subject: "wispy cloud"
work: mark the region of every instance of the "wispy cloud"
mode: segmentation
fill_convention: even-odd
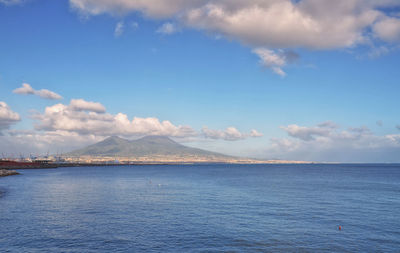
[[[13,93],[19,94],[32,95],[36,95],[42,98],[47,99],[56,100],[63,99],[61,98],[63,97],[56,93],[46,89],[36,90],[31,87],[28,83],[23,83],[21,87],[14,90],[13,89]]]
[[[161,34],[170,35],[175,33],[179,30],[178,29],[175,24],[167,22],[168,23],[165,23],[159,27],[156,31],[156,32]]]
[[[295,62],[299,57],[299,55],[291,51],[287,51],[281,50],[274,51],[269,49],[263,48],[257,48],[252,51],[260,58],[260,64],[265,67],[269,68],[275,73],[283,77],[287,74],[282,70],[282,66],[283,67],[289,63]]]
[[[341,128],[332,122],[326,122],[313,126],[300,126],[296,124],[281,127],[291,138],[272,138],[270,147],[264,152],[270,157],[288,159],[318,161],[353,162],[362,162],[393,161],[393,154],[400,152],[400,134],[389,134],[381,136],[374,134],[368,127],[350,127],[346,129]]]
[[[135,30],[139,28],[139,23],[135,22],[131,22],[131,26],[133,30]]]
[[[0,0],[0,4],[9,5],[11,5],[20,4],[24,2],[24,0]]]
[[[369,58],[373,59],[378,58],[389,53],[390,51],[390,49],[386,46],[380,46],[378,47],[373,47],[369,50],[368,55]]]
[[[124,31],[124,22],[121,21],[117,23],[115,27],[114,32],[115,37],[118,37],[122,35]]]

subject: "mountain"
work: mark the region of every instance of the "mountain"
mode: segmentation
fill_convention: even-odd
[[[127,140],[116,136],[112,136],[102,141],[84,148],[70,152],[65,156],[74,157],[82,156],[105,157],[127,157],[131,158],[146,157],[195,157],[198,159],[222,159],[227,160],[234,159],[234,157],[221,154],[200,149],[188,147],[178,143],[167,137],[163,136],[147,136],[137,140]]]

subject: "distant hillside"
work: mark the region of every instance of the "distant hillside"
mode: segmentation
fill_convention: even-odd
[[[167,137],[161,136],[147,136],[137,140],[127,140],[119,137],[113,136],[102,141],[84,148],[70,152],[66,155],[71,157],[86,156],[90,156],[111,157],[109,156],[122,157],[167,156],[194,156],[208,158],[233,159],[234,157],[204,150],[185,146],[174,141]]]

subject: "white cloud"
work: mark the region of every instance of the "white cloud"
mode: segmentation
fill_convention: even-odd
[[[42,152],[49,149],[69,151],[101,140],[109,136],[116,135],[123,136],[129,138],[150,135],[166,136],[179,138],[182,140],[197,139],[203,137],[214,139],[222,139],[231,141],[244,139],[250,137],[260,137],[263,135],[254,129],[249,133],[242,133],[232,126],[223,131],[203,128],[203,135],[189,126],[175,125],[168,120],[160,121],[159,119],[152,117],[143,118],[139,117],[134,117],[130,120],[127,115],[123,113],[111,114],[106,112],[106,108],[100,103],[96,102],[87,101],[83,99],[72,99],[69,104],[65,104],[59,103],[45,108],[44,112],[33,112],[32,118],[35,120],[35,130],[8,130],[0,135],[0,150],[8,152],[21,152],[25,153],[34,152]],[[0,102],[0,130],[8,129],[10,125],[20,121],[20,116],[11,110],[5,102]],[[18,92],[25,94],[31,94],[36,92],[29,86],[25,85]]]
[[[168,120],[160,122],[157,118],[144,118],[134,117],[133,120],[129,120],[126,114],[120,113],[113,115],[106,112],[104,106],[99,103],[89,102],[82,99],[72,99],[69,105],[57,104],[46,108],[43,114],[37,114],[33,117],[37,120],[36,130],[53,131],[66,131],[84,135],[88,134],[104,136],[117,135],[129,136],[152,135],[159,135],[175,137],[187,137],[197,135],[197,132],[190,127],[186,126],[175,126]]]
[[[328,137],[337,127],[334,123],[330,122],[325,122],[313,127],[304,127],[296,125],[297,124],[290,125],[286,127],[281,127],[281,129],[285,130],[290,136],[301,139],[302,140],[307,141],[315,139],[317,137]]]
[[[385,17],[385,18],[378,22],[373,26],[373,30],[377,36],[378,37],[383,40],[389,42],[399,42],[400,40],[400,19],[391,17]]]
[[[63,97],[58,94],[54,92],[50,91],[46,89],[42,89],[37,91],[36,90],[35,95],[39,95],[37,96],[47,99],[56,100],[63,99],[61,98]]]
[[[260,56],[262,63],[279,75],[284,76],[283,66],[289,63],[288,61],[280,62],[265,60],[265,54],[260,54],[256,52],[259,48],[270,50],[267,58],[282,58],[276,50],[283,49],[294,49],[303,48],[315,50],[326,50],[348,48],[362,44],[373,45],[375,37],[390,42],[400,41],[400,20],[398,16],[388,16],[382,9],[389,7],[400,7],[400,0],[304,0],[299,1],[287,0],[206,0],[166,0],[162,1],[154,0],[70,0],[71,6],[82,13],[93,15],[108,13],[112,15],[121,15],[136,12],[140,12],[151,18],[157,18],[174,19],[182,25],[214,33],[229,39],[237,40],[250,47]],[[167,26],[160,31],[174,31]],[[384,53],[384,48],[382,48],[373,55]]]
[[[189,126],[176,126],[167,120],[163,121],[153,117],[144,118],[134,117],[131,121],[125,113],[111,114],[107,113],[104,106],[99,103],[89,102],[82,99],[72,99],[69,105],[57,104],[52,106],[46,107],[44,113],[36,113],[33,118],[37,121],[35,126],[36,130],[43,131],[65,131],[85,135],[89,134],[103,136],[119,135],[126,136],[158,135],[174,137],[194,137],[199,136],[198,132]],[[263,135],[254,129],[249,133],[242,133],[232,126],[223,131],[219,130],[212,130],[205,127],[202,130],[203,136],[207,138],[230,140],[230,141],[244,139],[250,137],[260,137]]]
[[[229,141],[235,141],[245,139],[249,137],[259,137],[263,136],[262,134],[255,130],[251,130],[250,134],[244,133],[242,133],[234,127],[229,127],[224,130],[216,130],[210,129],[207,127],[203,127],[202,129],[202,133],[205,138],[216,139],[221,139]]]
[[[260,60],[260,64],[268,68],[271,68],[273,72],[283,77],[287,75],[286,74],[282,69],[283,66],[285,66],[287,62],[285,56],[281,53],[277,53],[272,50],[271,50],[264,48],[257,48],[253,50],[253,53],[257,54],[259,56]]]
[[[68,108],[69,109],[70,109],[73,111],[86,111],[100,113],[105,113],[106,111],[106,109],[101,103],[95,102],[86,101],[82,99],[72,99]],[[56,108],[58,107],[53,107]]]
[[[124,31],[124,22],[121,21],[117,23],[115,27],[114,32],[115,37],[118,37],[122,35]]]
[[[13,93],[20,94],[33,94],[31,95],[35,94],[35,90],[28,84],[27,83],[23,83],[22,85],[23,86],[14,90],[13,89]]]
[[[11,108],[4,102],[0,101],[0,131],[6,129],[8,129],[10,126],[11,125],[21,120],[19,114],[11,110]]]
[[[188,11],[185,20],[188,25],[202,29],[215,31],[228,37],[237,39],[244,43],[255,47],[278,48],[292,48],[329,49],[349,47],[365,41],[364,29],[373,24],[376,19],[383,14],[376,9],[378,1],[371,1],[376,4],[365,3],[367,1],[347,0],[332,1],[328,0],[304,0],[296,2],[288,0],[271,0],[267,1],[255,0],[248,1],[211,1],[202,7]]]
[[[187,1],[183,0],[166,0],[162,1],[152,0],[70,0],[71,6],[81,12],[91,15],[97,15],[107,13],[114,15],[126,14],[139,11],[152,18],[176,18],[188,26],[210,31],[214,31],[227,37],[237,39],[248,45],[256,47],[276,48],[296,48],[300,47],[316,49],[327,49],[348,47],[364,41],[366,34],[365,29],[371,26],[380,17],[387,16],[379,9],[383,7],[400,5],[397,1],[373,0],[339,0],[335,1],[327,0],[304,0],[300,1],[282,0],[198,0]]]
[[[46,89],[36,90],[31,87],[28,83],[23,83],[21,87],[14,90],[13,89],[13,93],[19,94],[32,95],[36,95],[42,98],[46,99],[57,100],[62,99],[62,96],[54,92],[50,91]]]
[[[348,162],[398,162],[400,161],[395,154],[400,152],[400,134],[391,134],[380,136],[374,134],[371,130],[366,127],[350,128],[343,130],[335,124],[331,122],[329,123],[322,123],[316,126],[308,127],[304,126],[292,125],[281,127],[287,134],[294,138],[275,138],[271,139],[271,146],[264,152],[271,158],[317,161]]]
[[[263,134],[254,129],[252,129],[250,133],[250,136],[253,137],[262,137],[263,135]]]
[[[178,29],[175,24],[173,24],[169,22],[168,22],[166,23],[165,23],[159,27],[156,31],[156,32],[161,34],[170,35],[175,33],[179,30]]]
[[[46,152],[49,150],[54,150],[51,152],[67,152],[100,141],[109,136],[116,135],[123,136],[128,138],[137,137],[148,135],[159,135],[179,138],[183,141],[194,140],[199,140],[200,136],[213,139],[222,139],[231,141],[244,139],[250,137],[260,137],[263,135],[254,129],[249,133],[243,134],[233,127],[230,127],[223,131],[203,128],[203,133],[201,134],[189,126],[177,126],[166,120],[162,121],[153,117],[144,118],[134,117],[131,121],[125,113],[118,113],[114,115],[106,112],[105,107],[99,103],[89,102],[82,99],[72,99],[69,105],[65,105],[61,103],[46,107],[43,113],[35,113],[32,116],[35,121],[35,130],[9,130],[4,132],[5,135],[0,135],[0,152],[20,154],[18,153],[28,154],[32,152]],[[4,102],[0,102],[0,128],[6,129],[11,124],[20,120],[19,115],[11,111]]]

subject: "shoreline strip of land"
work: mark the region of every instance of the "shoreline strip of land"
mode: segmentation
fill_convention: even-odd
[[[18,172],[14,170],[0,169],[0,177],[4,177],[14,175],[18,175],[21,173],[18,173]]]

